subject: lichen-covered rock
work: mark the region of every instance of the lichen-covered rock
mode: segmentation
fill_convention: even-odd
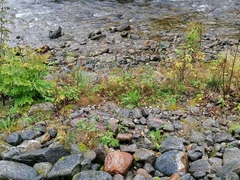
[[[112,180],[112,176],[106,172],[100,171],[88,170],[90,171],[83,171],[75,175],[72,180]]]
[[[48,179],[54,180],[55,179],[69,179],[73,178],[74,175],[80,172],[81,168],[81,162],[83,161],[83,157],[82,154],[74,154],[72,155],[66,156],[61,158],[56,162],[51,170],[48,175],[47,174]]]
[[[138,149],[137,149],[133,155],[135,161],[143,161],[151,163],[153,163],[155,160],[156,159],[155,152],[148,149],[142,148]]]
[[[104,167],[104,171],[105,171],[109,173],[120,174],[125,174],[130,167],[132,163],[133,159],[133,156],[131,154],[124,152],[117,151],[109,153],[105,159]]]

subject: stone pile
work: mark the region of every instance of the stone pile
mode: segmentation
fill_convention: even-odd
[[[39,122],[31,128],[27,128],[19,132],[14,132],[5,136],[5,142],[1,142],[0,179],[65,179],[84,180],[88,179],[99,180],[111,179],[118,180],[125,179],[129,180],[162,179],[182,179],[186,180],[195,179],[239,179],[240,172],[239,170],[240,164],[239,135],[240,129],[236,128],[232,131],[232,124],[237,123],[238,117],[233,115],[218,117],[205,116],[208,113],[198,107],[190,107],[185,111],[180,110],[174,111],[164,111],[160,109],[147,107],[145,108],[123,109],[111,102],[107,102],[106,104],[97,106],[80,107],[73,110],[70,114],[69,118],[61,122],[72,127],[74,130],[75,121],[79,120],[79,117],[84,116],[86,120],[92,120],[93,117],[100,116],[102,121],[106,123],[106,127],[114,123],[117,127],[120,121],[128,130],[124,133],[116,131],[116,136],[120,141],[120,146],[117,148],[111,148],[99,144],[95,149],[86,151],[80,150],[78,144],[71,144],[71,148],[67,149],[57,141],[53,140],[58,136],[58,129],[43,122]],[[158,127],[166,137],[161,143],[159,148],[155,147],[148,133]],[[44,104],[38,106],[40,109]],[[52,107],[46,104],[47,107]]]

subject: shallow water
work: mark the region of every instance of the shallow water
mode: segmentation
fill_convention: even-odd
[[[203,23],[207,32],[225,36],[238,36],[239,32],[240,14],[240,4],[239,0],[216,0],[212,1],[208,0],[86,0],[23,0],[19,1],[13,0],[7,0],[10,8],[9,12],[10,17],[14,24],[9,27],[12,32],[11,39],[12,44],[29,44],[33,46],[37,46],[47,44],[51,41],[48,36],[48,30],[55,29],[60,25],[66,34],[72,35],[76,38],[81,38],[85,37],[93,30],[101,28],[106,29],[112,26],[127,22],[131,24],[134,29],[145,34],[155,34],[162,32],[180,31],[184,25],[189,21],[199,20]],[[16,39],[17,35],[19,39]]]

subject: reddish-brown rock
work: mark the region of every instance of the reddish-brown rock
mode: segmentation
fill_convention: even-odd
[[[133,137],[133,135],[129,133],[118,133],[116,139],[120,140],[121,141],[130,141]]]
[[[125,174],[131,165],[133,160],[133,156],[131,154],[124,152],[116,151],[108,154],[105,159],[104,167],[104,171],[109,172],[107,173],[121,174]]]

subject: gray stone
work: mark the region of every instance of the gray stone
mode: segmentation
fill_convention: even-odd
[[[81,163],[82,166],[88,164],[89,164],[95,159],[97,154],[96,153],[95,151],[88,151],[84,153],[83,156],[84,159],[83,160]]]
[[[146,108],[141,108],[141,110],[143,117],[147,118],[149,115],[149,113]]]
[[[214,142],[216,143],[227,142],[228,138],[229,138],[230,134],[229,135],[226,131],[222,131],[218,133],[217,133],[214,138]]]
[[[113,176],[113,180],[124,180],[124,176],[120,174],[116,174]]]
[[[175,129],[173,123],[169,122],[165,122],[167,123],[164,123],[163,127],[164,131],[173,132]]]
[[[81,165],[80,165],[83,160],[83,158],[82,154],[75,154],[67,156],[61,158],[56,162],[51,170],[47,176],[49,180],[50,179],[54,180],[57,179],[69,179],[73,177],[76,174],[80,172]]]
[[[22,140],[22,139],[19,133],[15,132],[11,133],[8,137],[7,135],[6,142],[11,145],[16,146],[20,144],[21,144]]]
[[[88,171],[83,171],[75,175],[72,180],[112,180],[112,176],[106,172],[102,171],[96,171],[90,170]]]
[[[3,151],[1,155],[3,160],[9,160],[14,156],[22,154],[21,153],[20,149],[16,147],[12,147],[8,149],[4,151]]]
[[[58,146],[50,147],[37,150],[27,153],[21,154],[12,158],[13,160],[19,162],[32,166],[36,163],[43,162],[48,162],[52,164],[56,163],[60,157],[66,156],[70,154],[63,146],[59,145]]]
[[[0,162],[0,179],[4,179],[3,180],[7,179],[11,179],[18,180],[16,179],[30,180],[34,180],[38,179],[38,175],[37,171],[33,168],[27,165],[15,162],[8,161],[4,160],[3,160],[1,161]]]
[[[21,132],[21,134],[20,134],[23,141],[26,140],[31,140],[35,138],[36,136],[36,134],[34,130],[30,129],[28,130],[24,130],[26,131]]]
[[[150,149],[141,148],[139,149],[137,149],[135,153],[133,155],[135,161],[145,161],[151,163],[153,163],[156,157],[155,158],[155,154],[154,151],[148,150]]]
[[[43,163],[36,163],[33,167],[38,173],[39,174],[41,175],[45,178],[47,178],[48,173],[49,173],[53,166],[51,163],[45,162],[41,162]]]
[[[139,119],[143,117],[141,110],[139,108],[135,108],[134,110],[133,108],[133,114],[135,118]]]
[[[147,179],[143,176],[139,174],[138,174],[132,179],[135,180],[145,180]]]
[[[181,180],[194,180],[194,178],[190,175],[192,174],[188,173],[184,175],[181,177]]]
[[[154,168],[150,163],[145,163],[143,167],[143,170],[144,168],[147,172],[148,173],[154,172],[155,169]]]
[[[156,159],[155,165],[155,169],[167,176],[170,176],[175,173],[181,172],[186,173],[187,169],[186,164],[186,162],[184,162],[184,158],[187,162],[187,156],[184,152],[176,150],[171,150],[173,151],[168,151],[164,153]]]
[[[187,153],[188,156],[191,161],[196,161],[197,159],[201,159],[204,153],[204,147],[200,146],[194,146],[196,147],[191,147],[193,148],[189,151]]]
[[[118,114],[119,117],[126,117],[126,118],[130,117],[131,111],[127,109],[121,109]]]
[[[234,173],[235,172],[231,172],[226,175],[226,180],[239,180],[239,178],[238,174]]]
[[[53,112],[54,110],[54,105],[50,102],[45,102],[47,103],[42,103],[36,104],[31,106],[30,110],[27,112],[31,115],[32,115],[39,112],[46,112],[44,113],[49,112]]]
[[[164,152],[172,150],[175,150],[184,151],[184,147],[182,139],[178,137],[174,136],[170,136],[168,137],[164,140],[162,141],[161,146],[159,150],[160,152]]]
[[[193,177],[196,179],[200,179],[205,177],[203,176],[206,176],[206,172],[204,171],[198,171],[193,173]]]
[[[222,165],[222,159],[220,158],[215,157],[211,157],[210,159],[209,157],[209,161],[210,165],[217,164]]]
[[[240,161],[238,160],[234,161],[232,161],[232,162],[225,165],[221,168],[218,170],[217,175],[219,177],[224,180],[226,179],[227,174],[231,173],[229,172],[233,172],[239,174],[240,174]]]
[[[130,145],[120,145],[120,150],[123,152],[130,152],[134,153],[137,149],[137,145],[136,144],[132,144]]]
[[[192,135],[189,137],[190,142],[195,143],[200,143],[204,141],[205,137],[203,133],[194,131],[190,134]]]
[[[150,129],[158,128],[161,129],[162,128],[164,124],[163,120],[162,120],[158,118],[150,118],[149,120],[148,118],[147,125],[149,128]]]
[[[240,161],[240,149],[236,148],[226,148],[223,154],[223,165],[225,165],[232,162],[232,161],[236,161],[236,160]]]
[[[190,173],[194,173],[200,171],[210,173],[211,166],[208,162],[207,160],[203,159],[199,159],[199,160],[192,162],[191,167],[190,165],[189,171]]]
[[[48,130],[48,134],[49,134],[51,138],[55,138],[57,135],[58,131],[56,127],[50,127]]]

